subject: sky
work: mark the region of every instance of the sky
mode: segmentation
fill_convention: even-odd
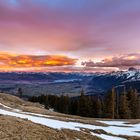
[[[80,72],[102,72],[128,69],[129,67],[133,67],[140,68],[140,0],[115,0],[117,1],[109,0],[1,0],[0,3],[0,71],[48,71]]]

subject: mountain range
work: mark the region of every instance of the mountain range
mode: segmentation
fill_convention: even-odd
[[[57,95],[63,94],[67,94],[71,96],[76,96],[81,93],[80,92],[83,88],[85,92],[85,93],[89,95],[98,94],[104,94],[113,87],[117,89],[123,88],[128,89],[131,87],[137,89],[139,93],[140,91],[140,70],[134,69],[135,68],[130,68],[130,69],[126,71],[122,71],[103,73],[55,73],[47,72],[49,73],[21,72],[1,72],[0,75],[0,90],[6,92],[12,93],[16,93],[17,88],[22,88],[23,90],[24,95],[30,96],[30,95],[51,94],[59,94]]]

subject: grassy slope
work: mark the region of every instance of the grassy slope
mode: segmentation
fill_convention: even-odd
[[[6,116],[0,115],[0,140],[72,140],[76,139],[85,140],[102,140],[98,138],[87,133],[80,132],[68,130],[58,130],[52,129],[48,127],[33,123],[31,121],[18,118],[9,116]],[[63,119],[69,116],[63,114],[52,112],[43,108],[40,104],[32,103],[24,101],[16,97],[9,95],[1,93],[0,94],[0,103],[2,103],[10,107],[18,109],[23,109],[21,110],[44,114],[56,116],[57,119],[61,119],[65,120],[67,119]]]
[[[102,140],[92,135],[87,131],[89,130],[80,131],[80,132],[68,130],[63,130],[59,131],[59,130],[52,129],[48,127],[33,123],[30,121],[21,119],[14,117],[0,115],[0,140],[46,140],[72,140],[76,139],[85,140]],[[51,115],[55,116],[55,119],[67,121],[71,120],[73,121],[92,124],[102,125],[104,124],[98,123],[96,121],[97,119],[86,118],[77,116],[66,115],[64,114],[53,112],[50,111],[45,109],[39,104],[28,102],[22,100],[17,97],[1,93],[0,94],[0,103],[2,103],[10,107],[23,110],[23,111],[27,111],[37,113]],[[140,120],[130,120],[130,123],[136,123],[140,122]],[[133,140],[139,140],[139,137],[138,139],[133,137],[134,138],[128,138],[127,136],[128,139]],[[1,109],[1,105],[0,107]]]
[[[35,124],[30,121],[21,119],[14,117],[4,116],[0,116],[0,140],[73,140],[78,138],[82,140],[101,140],[97,138],[90,135],[79,132],[67,130],[62,130],[60,131],[49,128],[48,127],[37,124]]]

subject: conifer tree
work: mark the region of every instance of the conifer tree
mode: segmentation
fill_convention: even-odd
[[[140,96],[138,96],[137,101],[137,119],[140,119]]]
[[[78,100],[71,100],[69,108],[70,113],[73,115],[78,115]]]
[[[92,101],[90,96],[87,96],[86,99],[86,103],[85,104],[87,112],[86,113],[87,118],[88,117],[92,117]]]
[[[64,111],[67,115],[69,112],[69,107],[70,101],[68,96],[64,96],[63,99],[64,100],[63,103],[64,109]]]
[[[120,96],[119,110],[119,115],[121,119],[129,119],[131,116],[131,111],[130,111],[128,102],[127,97],[125,92],[123,92]]]
[[[81,93],[78,104],[78,115],[83,116],[88,116],[87,110],[89,106],[86,98],[84,94],[84,92],[82,89]]]
[[[116,89],[112,88],[111,99],[111,118],[114,119],[115,117],[115,104],[116,106],[115,99],[116,96],[115,95],[115,90]]]
[[[95,117],[101,118],[102,116],[102,104],[100,98],[98,97],[95,102],[94,105],[95,113]]]
[[[138,102],[138,94],[136,90],[131,89],[127,94],[128,99],[129,107],[131,111],[131,118],[134,119],[138,118],[138,113],[139,115],[138,111],[139,113]]]
[[[48,95],[46,95],[45,98],[45,108],[47,108],[47,110],[49,106]]]
[[[116,97],[115,94],[115,90],[116,89],[112,88],[112,91],[108,93],[105,99],[104,104],[105,104],[104,111],[105,115],[103,116],[113,119],[115,118],[115,109],[116,105],[115,98]]]

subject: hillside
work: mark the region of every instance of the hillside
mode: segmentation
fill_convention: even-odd
[[[117,140],[139,140],[140,138],[140,120],[112,120],[84,118],[83,117],[67,115],[59,113],[53,112],[52,110],[48,110],[44,109],[44,107],[39,104],[36,104],[24,101],[14,96],[1,93],[0,96],[0,139],[3,140],[33,140],[31,139],[38,140],[56,140],[60,139],[65,140],[99,140],[103,139],[108,140],[112,139]]]

